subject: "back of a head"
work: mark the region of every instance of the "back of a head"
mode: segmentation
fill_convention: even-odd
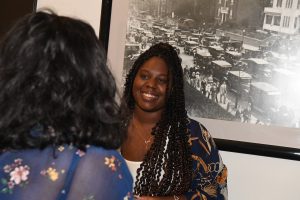
[[[87,144],[101,145],[107,148],[117,148],[121,143],[122,139],[117,128],[119,121],[117,115],[118,107],[114,100],[116,89],[114,79],[106,64],[105,54],[92,27],[83,21],[61,16],[52,13],[38,12],[24,17],[11,29],[1,43],[0,50],[0,138],[1,142],[0,148],[27,148],[41,147],[54,143],[70,143],[82,147]],[[39,139],[35,140],[29,132],[37,125],[43,127],[43,134],[39,134]],[[55,134],[51,134],[47,131],[49,127],[55,128]],[[21,134],[26,140],[18,139]]]

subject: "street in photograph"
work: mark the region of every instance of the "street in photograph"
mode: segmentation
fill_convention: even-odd
[[[296,128],[300,128],[300,106],[299,102],[300,94],[300,0],[208,0],[130,0],[124,58],[123,75],[124,78],[138,56],[152,45],[161,42],[167,42],[173,46],[181,58],[185,82],[186,107],[189,115],[193,117],[198,117],[264,125],[272,125]]]

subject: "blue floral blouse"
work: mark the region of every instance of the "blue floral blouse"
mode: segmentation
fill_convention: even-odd
[[[228,200],[227,187],[227,168],[223,163],[216,146],[212,137],[205,127],[198,122],[194,120],[190,119],[188,127],[190,134],[190,144],[192,148],[193,170],[193,179],[191,188],[185,196],[189,200]]]
[[[132,178],[128,170],[125,162],[118,152],[113,150],[107,150],[99,147],[89,146],[86,152],[81,151],[74,147],[70,146],[61,146],[56,149],[49,147],[42,150],[33,149],[27,150],[1,152],[0,157],[0,200],[53,200],[57,199],[61,200],[65,199],[74,200],[97,200],[101,199],[122,200],[133,199],[132,192]]]

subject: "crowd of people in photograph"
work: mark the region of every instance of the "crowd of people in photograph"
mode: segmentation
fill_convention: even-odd
[[[275,62],[278,54],[274,50],[276,43],[275,37],[271,37],[263,41],[259,46],[252,44],[248,37],[247,43],[244,42],[245,32],[243,31],[238,37],[233,39],[229,33],[209,26],[190,28],[186,30],[169,24],[160,22],[158,19],[148,19],[147,24],[145,18],[137,17],[131,20],[135,24],[128,27],[127,44],[139,44],[139,46],[130,58],[131,62],[126,61],[125,57],[125,63],[132,63],[137,56],[150,46],[159,42],[167,42],[173,46],[177,51],[182,59],[185,81],[193,87],[208,99],[216,103],[214,105],[223,108],[232,115],[239,115],[238,112],[242,117],[238,121],[263,124],[278,123],[292,127],[297,118],[290,118],[295,115],[292,110],[293,99],[283,100],[278,101],[274,99],[282,99],[292,93],[293,88],[289,87],[286,91],[278,82],[292,81],[289,76],[284,76],[279,62]],[[286,107],[289,113],[288,117],[279,119],[281,115],[283,115],[281,107]],[[290,68],[284,70],[293,70],[291,64]],[[188,61],[192,58],[192,62]]]

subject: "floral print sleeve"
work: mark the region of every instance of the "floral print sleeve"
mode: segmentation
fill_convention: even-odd
[[[65,145],[59,147],[55,150],[51,147],[41,150],[36,149],[19,151],[7,151],[0,154],[0,200],[25,199],[29,199],[33,200],[38,199],[48,200],[59,199],[85,200],[108,199],[118,199],[125,200],[133,199],[132,192],[132,178],[128,170],[125,162],[118,152],[113,150],[106,150],[99,147],[88,146],[86,152],[80,151],[74,147]]]
[[[2,188],[0,192],[3,193],[7,193],[12,194],[15,187],[25,187],[26,184],[28,184],[28,176],[30,172],[30,167],[27,165],[23,165],[23,160],[19,158],[17,159],[15,159],[14,162],[7,164],[3,167],[3,171],[6,176],[2,177],[1,180]]]
[[[206,128],[202,125],[194,120],[190,120],[189,126],[190,136],[190,144],[192,148],[193,170],[193,178],[192,185],[188,193],[185,195],[187,199],[196,200],[228,200],[227,189],[227,168],[223,163],[217,148],[212,137]]]

